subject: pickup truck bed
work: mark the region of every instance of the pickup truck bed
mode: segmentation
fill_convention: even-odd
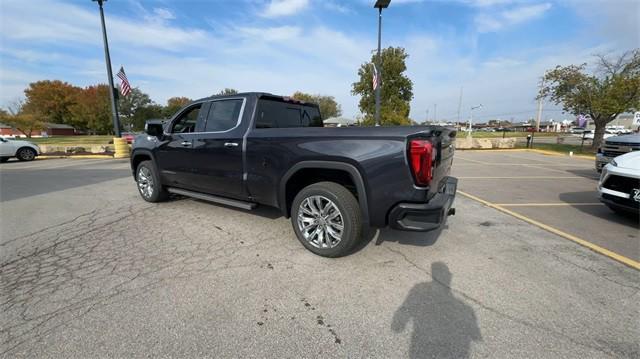
[[[323,128],[317,106],[263,93],[249,93],[236,95],[205,98],[188,105],[165,123],[149,122],[146,135],[137,137],[133,146],[131,162],[133,174],[144,200],[159,200],[167,190],[220,202],[235,203],[247,209],[259,204],[278,207],[286,217],[291,217],[296,234],[306,247],[320,255],[335,256],[347,254],[353,243],[341,244],[343,237],[336,243],[320,243],[320,248],[309,244],[300,231],[304,227],[319,223],[324,241],[331,235],[331,225],[324,222],[321,206],[348,207],[351,197],[357,209],[354,220],[362,228],[391,226],[396,229],[423,231],[435,230],[451,211],[457,181],[449,176],[454,153],[455,130],[433,126]],[[334,185],[324,185],[309,197],[321,201],[316,205],[299,198],[300,194],[320,183],[334,184],[346,190],[342,196],[331,195],[329,188],[339,192]],[[146,196],[140,185],[140,167],[144,162],[148,171],[142,176],[154,180],[159,196]],[[340,222],[335,228],[346,227],[348,209],[344,208],[340,212]],[[314,208],[319,210],[315,217],[309,214]]]

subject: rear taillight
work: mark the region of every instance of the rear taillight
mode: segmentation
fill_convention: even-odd
[[[432,169],[435,155],[432,143],[427,140],[415,139],[410,141],[409,152],[409,159],[411,168],[416,184],[420,186],[428,186],[432,178]]]

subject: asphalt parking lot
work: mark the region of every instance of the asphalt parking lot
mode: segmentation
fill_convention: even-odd
[[[289,221],[268,207],[249,212],[179,197],[160,204],[148,204],[139,198],[126,161],[62,159],[0,165],[0,357],[96,357],[370,357],[389,358],[460,357],[637,358],[640,354],[640,277],[637,270],[506,213],[461,195],[456,198],[457,213],[440,232],[427,234],[380,230],[348,257],[327,260],[307,252],[296,240]],[[528,153],[500,154],[460,152],[454,166],[462,191],[500,205],[535,202],[592,203],[593,182],[586,163],[543,156]],[[589,206],[563,205],[547,218],[535,210],[526,214],[569,232],[580,226],[562,227],[551,220],[567,215],[567,224],[590,218],[598,223],[580,235],[604,246],[606,241],[592,233],[634,234],[637,251],[637,228],[609,219]],[[623,242],[607,247],[631,257],[634,246]],[[471,177],[572,177],[553,180],[540,179],[475,178]],[[507,161],[528,166],[485,165]],[[569,182],[576,183],[576,188],[560,187]],[[532,209],[514,206],[516,211]]]
[[[586,241],[613,253],[628,259],[640,266],[640,233],[638,219],[631,216],[621,216],[611,211],[599,201],[596,189],[599,175],[594,169],[594,161],[579,157],[557,156],[529,152],[495,151],[466,151],[457,153],[453,174],[460,179],[459,190],[472,196],[490,203],[564,233],[570,238]]]

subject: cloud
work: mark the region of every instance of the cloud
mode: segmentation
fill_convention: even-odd
[[[294,26],[280,26],[276,27],[268,27],[264,28],[254,27],[238,27],[234,29],[246,37],[255,37],[263,39],[267,41],[278,41],[287,40],[298,37],[301,32],[301,28]]]
[[[613,1],[591,0],[567,0],[570,7],[580,16],[591,24],[587,36],[592,36],[595,34],[607,39],[612,40],[621,48],[628,49],[637,48],[640,43],[640,23],[638,20],[640,12],[640,3],[636,0],[621,0]]]
[[[263,17],[272,18],[276,17],[289,16],[297,13],[305,9],[309,4],[309,0],[271,0],[264,10],[262,14]]]
[[[507,27],[517,25],[540,17],[553,6],[549,3],[541,3],[543,4],[528,5],[524,5],[497,12],[483,12],[477,15],[475,21],[478,32],[482,33],[491,32],[495,32]]]
[[[74,43],[93,44],[97,47],[101,46],[101,34],[99,18],[96,11],[88,11],[80,7],[65,3],[54,1],[43,2],[39,1],[27,2],[3,2],[3,11],[11,16],[2,16],[2,37],[9,40],[28,41],[32,44],[69,42]],[[151,19],[145,16],[144,20],[132,22],[127,19],[109,14],[107,22],[109,40],[129,46],[146,46],[158,49],[173,51],[180,51],[191,44],[203,43],[207,36],[204,30],[175,27],[169,25],[163,21],[159,21],[155,18]],[[154,13],[168,19],[173,15],[167,10],[163,9]]]
[[[466,3],[472,6],[477,7],[490,7],[492,6],[509,4],[516,2],[515,0],[462,0]]]
[[[169,9],[165,8],[153,8],[153,13],[159,18],[163,20],[170,20],[175,19],[175,15]]]
[[[322,1],[321,3],[324,8],[327,9],[331,11],[335,11],[343,14],[352,13],[353,11],[352,9],[345,5],[339,2],[335,1],[328,0],[326,1]]]

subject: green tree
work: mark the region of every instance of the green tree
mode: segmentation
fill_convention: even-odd
[[[382,50],[381,55],[381,77],[382,81],[381,88],[381,110],[380,125],[409,125],[410,102],[413,97],[413,82],[405,75],[406,67],[405,61],[408,55],[403,47],[389,47]],[[375,112],[375,92],[372,85],[373,71],[373,64],[377,56],[373,53],[370,62],[362,64],[358,71],[359,81],[352,84],[352,94],[361,96],[359,103],[360,110],[364,115],[364,125],[373,125]]]
[[[72,122],[77,128],[85,130],[91,134],[113,134],[112,117],[109,94],[109,86],[105,84],[100,84],[87,87],[79,91],[76,95],[72,105],[70,107],[70,115]]]
[[[239,93],[238,90],[231,88],[225,88],[213,96],[228,95],[234,95]]]
[[[592,147],[594,150],[600,147],[605,130],[606,124],[613,120],[621,113],[640,109],[640,49],[631,52],[627,52],[611,60],[603,55],[597,55],[596,72],[588,74],[586,64],[565,66],[558,66],[554,69],[546,72],[543,78],[544,84],[539,93],[539,98],[548,98],[555,104],[562,105],[564,110],[575,115],[588,114],[595,123],[595,129]]]
[[[192,102],[192,100],[186,97],[172,97],[167,100],[167,104],[164,109],[163,113],[164,117],[168,118],[174,115],[178,110],[186,105],[191,102]]]
[[[118,108],[120,117],[120,121],[124,129],[131,131],[132,130],[137,130],[140,128],[134,128],[134,124],[136,113],[148,105],[153,104],[148,94],[144,93],[138,88],[133,88],[127,96],[119,96],[118,103]]]
[[[145,122],[150,119],[160,119],[164,117],[164,111],[163,106],[153,103],[146,106],[138,108],[133,116],[132,120],[132,124],[133,130],[138,131],[144,129]]]
[[[57,80],[44,80],[30,83],[28,88],[24,91],[26,98],[22,111],[35,116],[44,122],[74,124],[71,121],[70,107],[74,104],[78,94],[82,89],[68,83]]]
[[[24,134],[30,138],[33,132],[44,128],[44,122],[35,114],[24,111],[24,102],[21,100],[16,100],[11,103],[8,111],[0,108],[0,121],[11,126]]]
[[[342,112],[341,110],[341,106],[338,104],[333,96],[321,95],[317,94],[313,95],[297,91],[291,96],[296,100],[313,103],[317,104],[319,106],[322,120],[333,117],[341,116]]]

